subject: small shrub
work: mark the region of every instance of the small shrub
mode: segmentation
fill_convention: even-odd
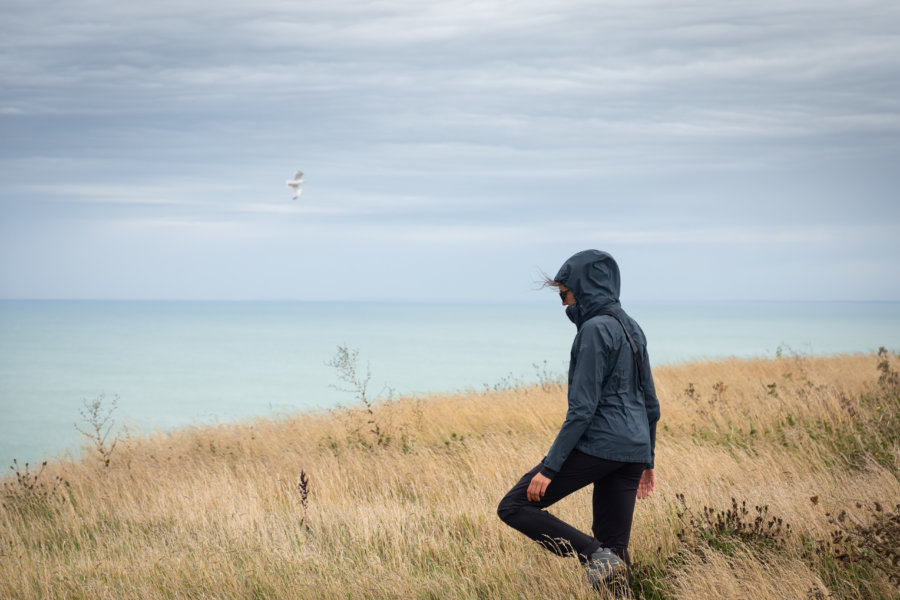
[[[20,469],[18,462],[14,458],[13,465],[8,468],[14,473],[14,479],[2,483],[2,505],[6,510],[19,516],[23,519],[38,517],[52,517],[67,500],[68,483],[59,476],[48,482],[43,477],[43,472],[48,462],[43,462],[37,472],[31,471],[29,464],[25,463],[24,470]]]
[[[829,522],[833,527],[829,539],[821,544],[822,548],[832,555],[833,560],[846,566],[864,563],[882,572],[891,582],[900,587],[900,503],[896,504],[892,510],[886,510],[880,502],[874,502],[870,505],[856,504],[857,509],[864,509],[868,515],[867,522],[850,516],[845,510],[841,510],[837,515],[827,514]]]
[[[714,397],[716,401],[723,401],[727,399],[727,395],[728,385],[721,381],[717,381],[712,387],[714,392]]]
[[[724,510],[703,506],[701,514],[697,515],[688,507],[684,494],[678,493],[676,497],[680,505],[676,510],[676,515],[681,524],[681,528],[676,534],[679,540],[689,548],[699,546],[707,546],[728,555],[732,554],[738,542],[750,546],[763,550],[784,550],[787,540],[792,534],[791,526],[784,522],[782,518],[768,515],[768,505],[756,505],[751,513],[746,501],[738,502],[736,498],[731,498],[731,507]]]
[[[104,406],[104,398],[102,394],[93,400],[89,401],[85,399],[80,413],[87,427],[83,428],[76,424],[75,428],[88,440],[92,448],[96,451],[105,467],[109,467],[112,455],[119,441],[117,433],[110,438],[115,423],[111,416],[117,407],[118,397],[114,397],[109,406]]]
[[[841,406],[852,419],[852,427],[845,431],[836,432],[831,436],[835,447],[841,455],[846,457],[851,466],[857,469],[866,469],[870,460],[874,460],[897,476],[896,442],[900,437],[900,377],[891,367],[887,351],[881,347],[877,368],[879,375],[876,388],[861,396],[855,402],[842,395],[840,401]]]
[[[533,362],[533,366],[536,372],[538,384],[544,392],[550,392],[557,391],[564,388],[565,381],[565,377],[559,374],[552,372],[548,365],[547,359],[540,364]]]
[[[325,364],[334,368],[340,381],[347,387],[331,386],[341,391],[355,394],[360,406],[356,409],[347,409],[349,415],[354,421],[356,416],[360,415],[364,416],[365,423],[364,427],[353,427],[352,435],[360,445],[367,447],[371,445],[367,440],[367,436],[362,435],[362,430],[366,428],[374,439],[374,446],[386,446],[390,444],[391,438],[377,418],[374,408],[375,404],[368,394],[368,386],[371,379],[371,373],[368,363],[364,375],[360,372],[358,364],[359,349],[351,349],[344,345],[339,345],[335,356]]]
[[[684,390],[685,395],[691,400],[696,401],[700,401],[700,395],[697,391],[693,383],[689,382],[687,386]]]
[[[448,440],[444,440],[444,444],[447,449],[450,449],[456,446],[465,446],[465,436],[454,432],[451,432]]]
[[[651,563],[636,562],[631,565],[632,591],[635,598],[643,600],[669,600],[671,597],[669,588],[666,582],[665,568]]]
[[[523,379],[512,372],[510,372],[505,376],[501,377],[500,380],[492,385],[487,383],[483,384],[484,393],[498,392],[516,390],[520,390],[525,394],[527,394],[527,387]]]
[[[884,392],[896,394],[900,388],[900,374],[891,368],[888,352],[885,347],[881,347],[878,352],[879,362],[877,366],[879,373],[878,383]]]

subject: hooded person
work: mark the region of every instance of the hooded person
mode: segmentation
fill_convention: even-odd
[[[625,572],[625,585],[630,586],[628,546],[636,498],[647,498],[654,488],[655,433],[660,411],[651,372],[645,335],[637,323],[623,310],[619,301],[620,277],[618,266],[610,254],[596,250],[583,250],[567,260],[548,284],[558,288],[568,317],[578,327],[570,355],[568,378],[568,409],[563,423],[545,458],[519,480],[500,502],[497,514],[504,522],[560,556],[576,555],[584,566],[589,581],[596,589],[612,581],[618,573]],[[543,509],[589,484],[593,484],[593,511],[592,536],[577,529]]]

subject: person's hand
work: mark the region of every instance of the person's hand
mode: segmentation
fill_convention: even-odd
[[[542,498],[548,486],[552,481],[538,472],[532,479],[527,490],[527,499],[530,501],[537,502]]]
[[[637,499],[647,499],[655,489],[655,484],[654,469],[645,469],[642,474],[638,487],[637,494]]]

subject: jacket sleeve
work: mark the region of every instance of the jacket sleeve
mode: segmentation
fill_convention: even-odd
[[[568,409],[565,420],[543,463],[542,474],[551,479],[560,469],[590,424],[600,399],[606,360],[606,352],[598,327],[585,326],[577,335],[573,345],[572,359],[574,366],[568,392]]]
[[[645,346],[643,354],[643,369],[646,375],[643,385],[645,408],[648,422],[650,439],[650,461],[646,468],[653,469],[655,462],[655,449],[657,422],[659,421],[661,413],[659,400],[655,390],[648,354]]]

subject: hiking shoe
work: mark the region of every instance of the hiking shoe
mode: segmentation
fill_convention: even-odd
[[[614,574],[625,569],[627,565],[610,549],[601,547],[590,556],[588,560],[584,565],[587,578],[592,587],[596,589],[609,581]]]

